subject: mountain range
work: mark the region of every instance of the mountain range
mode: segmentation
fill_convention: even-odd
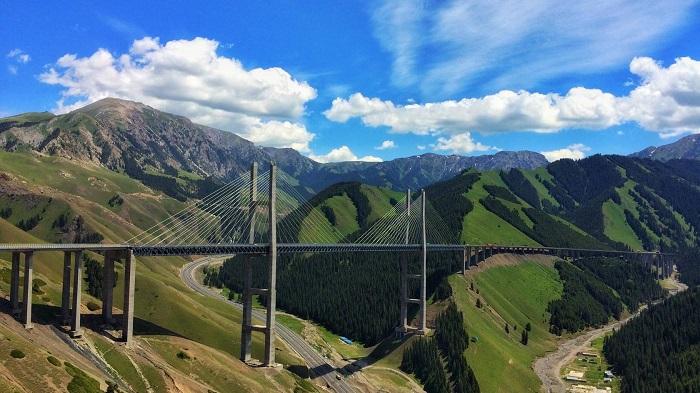
[[[94,163],[115,171],[124,172],[156,188],[169,188],[175,196],[190,194],[207,186],[196,181],[209,177],[228,179],[246,170],[252,162],[275,161],[283,171],[299,180],[310,192],[317,191],[339,181],[359,181],[369,184],[400,189],[422,187],[451,177],[470,167],[482,170],[520,168],[530,169],[545,166],[548,162],[542,154],[528,151],[509,152],[505,151],[474,157],[451,155],[426,154],[377,163],[359,162],[319,163],[290,148],[259,147],[236,134],[196,124],[186,118],[162,112],[141,103],[111,98],[106,98],[66,114],[56,116],[50,113],[28,113],[0,119],[0,145],[5,151],[32,150],[40,153]]]
[[[682,138],[675,142],[657,147],[656,146],[652,146],[631,155],[635,157],[657,159],[657,160],[666,161],[673,159],[700,159],[700,134],[694,134]]]

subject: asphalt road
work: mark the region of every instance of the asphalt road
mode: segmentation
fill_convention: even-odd
[[[277,323],[276,326],[277,337],[281,339],[290,347],[300,355],[307,365],[317,377],[322,379],[329,388],[338,393],[348,393],[357,392],[343,378],[337,379],[336,367],[327,359],[321,355],[301,337],[295,332],[281,324]],[[204,296],[212,297],[225,301],[242,311],[242,304],[230,301],[219,293],[212,290],[198,282],[195,277],[195,270],[222,258],[220,257],[205,257],[185,265],[180,272],[180,276],[184,283],[193,290]],[[265,322],[265,314],[259,310],[253,309],[252,314],[253,318]]]

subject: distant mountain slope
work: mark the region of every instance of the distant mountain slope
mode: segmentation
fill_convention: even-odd
[[[314,161],[291,149],[261,148],[235,134],[192,123],[189,119],[159,111],[140,103],[110,98],[106,98],[64,115],[55,116],[49,113],[31,113],[0,119],[0,147],[6,151],[32,150],[45,154],[98,164],[117,172],[125,172],[130,176],[179,198],[206,192],[211,186],[205,178],[212,176],[226,180],[246,170],[254,160],[260,163],[275,160],[281,169],[300,180],[303,186],[317,191],[339,181],[356,181],[399,189],[420,187],[451,177],[470,166],[480,169],[536,168],[548,163],[541,154],[532,152],[504,152],[476,157],[448,156],[429,154],[399,159],[381,163],[349,162],[322,164]]]
[[[560,160],[545,167],[531,170],[485,171],[467,170],[452,178],[432,184],[426,188],[429,202],[442,217],[452,236],[464,243],[479,244],[487,243],[521,245],[540,245],[565,247],[630,249],[637,250],[679,249],[697,243],[697,230],[700,226],[700,207],[691,201],[700,200],[700,161],[686,160],[673,160],[666,163],[658,161],[617,156],[603,156],[598,155],[582,160]],[[341,203],[343,190],[368,188],[358,183],[346,183],[332,186],[316,195],[313,200],[317,206],[329,205],[340,223],[343,217],[357,217],[357,203]],[[352,227],[354,231],[361,226],[356,219]]]
[[[696,160],[700,159],[700,134],[694,134],[682,138],[675,142],[657,147],[653,146],[647,148],[636,153],[630,155],[634,157],[658,159],[656,160],[666,161],[674,159],[692,159]]]

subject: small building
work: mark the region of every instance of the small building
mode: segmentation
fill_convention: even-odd
[[[611,393],[612,391],[610,387],[602,388],[598,388],[594,386],[584,385],[573,385],[568,391],[572,393]]]
[[[574,371],[572,370],[568,372],[568,374],[563,378],[568,381],[581,382],[585,382],[585,377],[584,379],[585,373],[582,371]]]
[[[348,345],[352,345],[353,343],[353,341],[346,337],[342,336],[340,336],[339,339],[344,343]]]

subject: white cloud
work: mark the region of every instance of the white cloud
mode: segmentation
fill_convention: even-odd
[[[17,75],[18,71],[18,70],[17,66],[13,65],[8,65],[7,68],[9,73],[13,75]]]
[[[424,145],[418,145],[415,147],[419,150],[421,150],[421,151],[426,149],[426,146]]]
[[[422,104],[397,105],[390,101],[383,101],[377,98],[368,98],[357,92],[347,99],[337,98],[333,100],[331,108],[323,113],[328,119],[338,122],[345,122],[353,117],[360,117],[365,125],[376,127],[386,126],[396,133],[430,134],[440,132],[458,134],[470,130],[486,133],[526,130],[540,132],[555,132],[563,128],[576,127],[605,128],[618,123],[614,95],[595,89],[578,88],[573,88],[565,95],[532,93],[525,91],[517,92],[506,90],[481,98],[469,98]]]
[[[357,157],[348,146],[344,145],[337,148],[333,149],[328,153],[324,155],[318,155],[310,154],[309,158],[321,163],[335,162],[358,161],[375,162],[379,162],[383,161],[380,157],[372,156]]]
[[[390,140],[385,140],[378,146],[374,148],[377,150],[383,150],[392,149],[397,147],[394,141]]]
[[[26,53],[22,50],[18,48],[16,48],[12,50],[5,56],[12,59],[13,59],[19,63],[24,64],[28,63],[31,59],[30,55]]]
[[[530,88],[542,82],[573,73],[589,74],[620,66],[634,56],[660,46],[668,36],[691,19],[691,10],[697,0],[641,1],[613,0],[593,4],[584,1],[575,3],[550,0],[482,2],[460,1],[430,2],[385,0],[378,5],[373,20],[376,35],[380,43],[393,57],[392,79],[399,87],[419,83],[425,95],[452,94],[464,88],[486,86],[490,89],[505,87]]]
[[[700,132],[700,62],[687,57],[679,58],[669,67],[663,67],[651,58],[634,58],[630,64],[630,72],[639,77],[640,83],[626,96],[619,97],[604,91],[579,87],[571,88],[566,94],[503,90],[497,93],[483,97],[418,104],[398,105],[390,101],[366,97],[360,93],[353,94],[347,98],[336,98],[329,109],[324,112],[325,116],[332,121],[345,122],[352,118],[360,118],[365,125],[373,127],[387,127],[393,133],[412,133],[421,135],[444,134],[458,135],[467,132],[476,132],[487,134],[517,131],[530,131],[542,133],[552,133],[571,128],[602,129],[628,122],[635,122],[645,129],[660,133],[663,138],[689,132]]]
[[[541,154],[545,156],[548,161],[553,162],[561,159],[568,158],[577,160],[585,158],[587,151],[588,153],[591,149],[587,146],[579,143],[570,145],[565,148],[549,151],[542,151]]]
[[[115,54],[101,48],[87,58],[68,53],[59,59],[56,65],[40,75],[40,80],[45,83],[65,87],[54,111],[62,113],[106,97],[115,97],[139,101],[161,110],[186,116],[198,123],[233,131],[260,144],[277,147],[293,147],[303,152],[309,152],[308,143],[315,137],[299,121],[304,113],[306,103],[316,97],[316,90],[305,82],[296,80],[285,70],[279,67],[246,69],[238,59],[217,55],[218,41],[199,37],[191,40],[174,40],[162,44],[158,38],[146,37],[133,42],[129,53]]]
[[[677,58],[673,64],[665,68],[653,59],[646,57],[633,58],[630,67],[630,71],[641,78],[641,84],[630,92],[629,96],[621,99],[622,110],[627,118],[636,122],[646,129],[660,132],[662,137],[676,136],[688,132],[700,132],[700,62],[688,57]]]
[[[495,148],[487,146],[473,140],[470,133],[466,133],[454,135],[448,138],[440,137],[434,147],[435,150],[440,151],[450,151],[453,153],[469,154],[468,153],[483,151],[494,150]]]
[[[31,59],[30,55],[26,53],[22,50],[18,48],[16,48],[7,53],[6,57],[14,60],[19,63],[24,64],[28,63]]]
[[[425,10],[423,0],[385,0],[374,12],[372,16],[375,28],[375,36],[383,47],[393,55],[392,70],[392,82],[400,86],[407,86],[416,81],[414,70],[417,60],[418,53],[423,42],[424,35],[421,31],[424,24]]]

